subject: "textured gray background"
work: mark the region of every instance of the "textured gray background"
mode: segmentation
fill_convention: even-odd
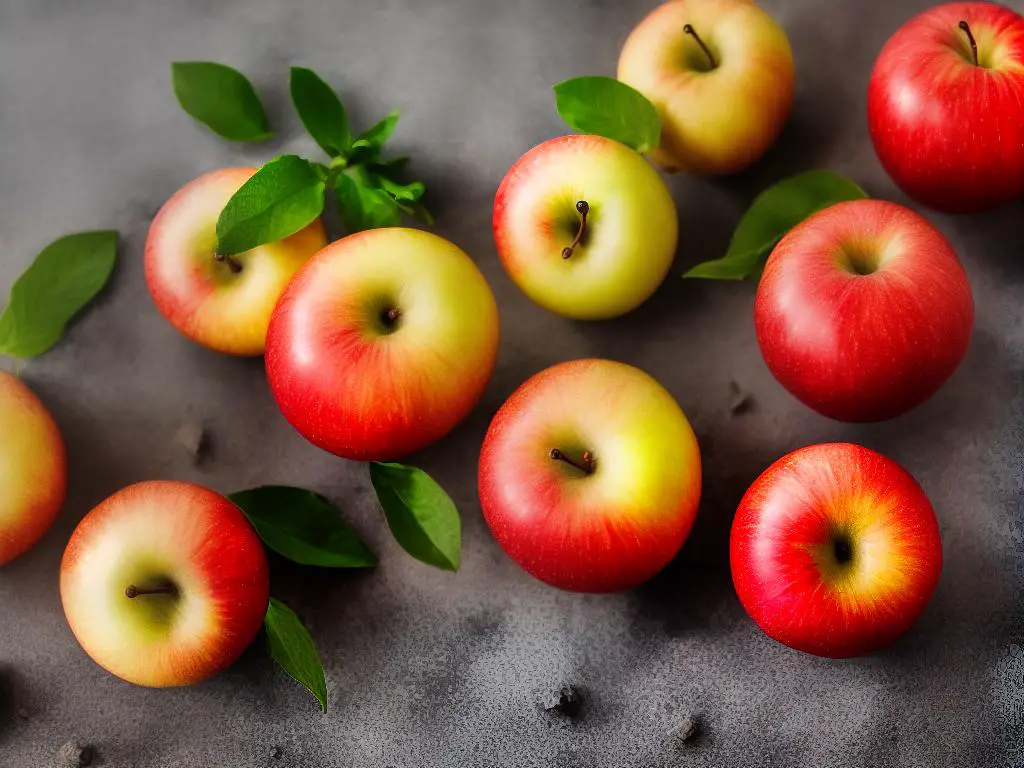
[[[60,347],[23,371],[65,430],[71,458],[70,497],[60,521],[41,546],[0,574],[0,767],[48,767],[63,741],[95,743],[107,765],[126,768],[416,766],[1024,766],[1024,674],[1022,481],[1024,220],[1018,206],[971,218],[931,216],[960,252],[978,298],[977,329],[968,359],[947,387],[918,411],[885,425],[856,427],[833,423],[801,407],[773,381],[758,355],[751,319],[754,285],[681,281],[682,267],[721,254],[740,213],[759,189],[788,173],[826,165],[854,177],[876,196],[902,200],[873,155],[866,128],[865,92],[872,61],[889,33],[929,0],[775,0],[764,4],[789,32],[798,64],[796,111],[782,140],[755,169],[728,181],[673,178],[682,224],[677,269],[650,303],[621,321],[587,325],[563,321],[528,303],[499,267],[490,232],[492,194],[509,165],[532,145],[563,132],[548,87],[569,75],[613,72],[623,37],[654,3],[581,0],[339,2],[335,0],[0,0],[0,286],[5,290],[34,254],[61,233],[111,226],[122,232],[121,265],[111,287]],[[260,162],[281,151],[314,152],[287,103],[287,65],[312,65],[340,89],[358,126],[402,107],[395,149],[412,152],[438,217],[437,231],[472,253],[491,282],[502,310],[504,333],[497,373],[480,408],[452,437],[417,458],[456,497],[465,525],[464,568],[449,576],[413,562],[392,543],[370,493],[365,468],[324,455],[293,433],[274,408],[259,362],[222,358],[186,342],[157,314],[144,288],[141,247],[153,212],[181,183],[218,166]],[[336,498],[382,558],[380,569],[368,574],[304,571],[274,561],[274,591],[306,618],[326,660],[332,709],[327,717],[255,647],[232,671],[192,690],[150,691],[123,684],[87,659],[66,629],[56,589],[60,554],[74,524],[96,503],[125,484],[149,478],[186,478],[226,492],[269,481],[308,485]],[[506,396],[529,375],[562,359],[597,355],[635,363],[654,373],[679,399],[702,439],[707,486],[696,529],[678,560],[651,584],[629,593],[602,597],[563,594],[533,581],[502,555],[482,522],[475,492],[475,460],[488,420]],[[937,506],[947,558],[935,601],[913,631],[888,651],[839,663],[796,654],[766,639],[743,613],[731,587],[726,553],[730,518],[746,486],[775,458],[806,443],[855,440],[891,455],[915,473]],[[170,93],[169,61],[208,58],[229,62],[254,78],[281,138],[254,148],[230,146],[182,114]],[[540,712],[538,701],[563,683],[577,683],[588,693],[584,718],[568,726]],[[190,420],[207,424],[215,445],[208,463],[195,469],[174,436]],[[688,712],[702,716],[707,733],[693,745],[673,744],[667,732]],[[756,400],[751,413],[730,417],[731,379]]]

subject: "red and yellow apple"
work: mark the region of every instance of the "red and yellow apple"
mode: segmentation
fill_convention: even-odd
[[[386,228],[359,233],[335,242],[317,254],[291,281],[272,317],[268,337],[266,364],[271,389],[284,416],[307,440],[336,455],[357,460],[391,460],[419,450],[446,435],[472,410],[484,392],[496,362],[499,338],[499,317],[495,299],[482,273],[461,249],[436,235],[414,229]]]
[[[886,171],[907,195],[932,208],[950,212],[974,212],[1024,198],[1024,17],[1004,6],[989,2],[958,2],[934,6],[910,20],[887,42],[874,66],[868,93],[868,113],[871,138]]]
[[[772,252],[759,283],[755,307],[756,332],[767,366],[784,387],[807,405],[830,418],[852,422],[879,421],[897,416],[929,399],[955,371],[968,349],[973,327],[974,308],[970,285],[956,254],[941,233],[919,215],[896,204],[875,200],[843,202],[817,213],[789,232]]]
[[[502,263],[512,280],[536,303],[567,318],[591,320],[620,316],[642,304],[662,283],[672,263],[677,245],[678,219],[674,203],[663,180],[644,158],[633,150],[610,139],[591,135],[571,135],[549,140],[524,154],[507,173],[496,195],[493,219],[494,236]]]
[[[778,460],[757,479],[742,499],[733,524],[731,536],[731,570],[739,599],[748,613],[767,635],[792,648],[820,656],[839,658],[869,653],[884,647],[908,630],[927,606],[941,574],[942,558],[940,535],[932,505],[913,477],[893,460],[854,444],[825,444],[802,448]]]
[[[269,601],[268,567],[262,543],[242,512],[226,498],[206,488],[182,482],[153,481],[133,485],[108,498],[86,516],[72,535],[61,564],[60,592],[69,626],[86,653],[111,673],[134,684],[153,687],[182,686],[197,683],[230,666],[250,644],[263,624]]]
[[[647,373],[628,365],[607,360],[589,359],[562,363],[537,374],[517,389],[495,416],[484,441],[479,466],[479,492],[484,516],[499,544],[512,559],[537,579],[564,590],[601,593],[636,587],[662,569],[679,552],[693,525],[701,494],[701,460],[697,442],[686,416],[669,393]]]
[[[185,336],[212,350],[232,355],[255,356],[263,354],[270,316],[285,287],[298,269],[328,241],[319,219],[292,236],[231,257],[222,257],[216,253],[216,226],[220,213],[233,195],[255,172],[256,168],[226,168],[204,175],[184,186],[165,203],[152,222],[145,248],[145,271],[148,288],[160,312]]]
[[[67,466],[65,446],[59,429],[41,400],[18,378],[0,370],[0,499],[0,567],[29,550],[44,535],[54,522],[65,500],[67,485]]]
[[[786,34],[767,13],[750,0],[672,0],[651,12],[629,35],[619,58],[618,79],[639,91],[652,102],[662,117],[662,141],[651,156],[665,168],[717,175],[736,173],[760,158],[779,136],[794,102],[794,60]]]

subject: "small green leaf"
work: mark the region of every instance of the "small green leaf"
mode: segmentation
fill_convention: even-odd
[[[309,490],[287,486],[264,486],[232,494],[228,497],[243,511],[268,547],[292,561],[306,565],[340,568],[374,567],[377,563],[376,558],[354,531],[340,516],[339,510],[324,497]]]
[[[422,197],[425,192],[425,186],[422,182],[416,181],[409,184],[400,184],[385,176],[374,174],[373,177],[375,184],[390,195],[397,201],[410,203],[418,201]]]
[[[288,606],[271,597],[265,621],[265,628],[270,655],[284,670],[291,677],[306,688],[318,701],[323,712],[327,713],[328,703],[328,695],[324,670],[315,643],[297,615]]]
[[[175,94],[182,108],[191,116],[224,138],[240,142],[254,142],[267,139],[272,135],[263,105],[249,80],[239,72],[230,67],[214,62],[173,62],[172,67],[172,81]]]
[[[724,257],[699,264],[684,274],[685,278],[699,278],[737,280],[759,275],[768,256],[785,234],[813,214],[841,202],[866,198],[868,194],[851,180],[828,170],[816,170],[795,175],[779,182],[758,195],[742,218],[733,235],[728,251]]]
[[[660,141],[661,119],[654,105],[640,93],[628,85],[610,77],[588,76],[563,81],[554,86],[557,110],[565,122],[573,129],[583,133],[600,135],[627,145],[642,153],[657,147]]]
[[[235,255],[266,243],[275,242],[298,232],[317,218],[323,210],[325,183],[317,169],[312,163],[298,156],[287,155],[276,158],[259,169],[231,198],[221,213],[217,223],[218,253],[225,255]]]
[[[352,140],[350,128],[344,106],[333,89],[311,69],[292,66],[290,86],[292,101],[300,118],[308,133],[326,153],[332,157],[344,156],[348,154]]]
[[[445,491],[425,472],[417,468],[397,463],[371,462],[370,467],[371,481],[395,539],[414,558],[443,570],[458,571],[460,564],[461,534],[461,521],[455,504]]]
[[[383,190],[366,184],[358,174],[341,173],[335,181],[335,189],[338,208],[347,230],[350,234],[365,230],[384,227],[398,226],[401,222],[401,211],[395,200]]]
[[[352,144],[352,155],[350,159],[350,165],[378,163],[382,148],[395,130],[401,112],[395,110],[371,128],[358,136]]]
[[[57,240],[38,254],[31,265],[13,284],[9,301],[0,318],[0,353],[23,359],[34,357],[46,352],[62,338],[67,323],[95,297],[108,281],[115,265],[118,235],[116,231],[93,231],[70,235]]]

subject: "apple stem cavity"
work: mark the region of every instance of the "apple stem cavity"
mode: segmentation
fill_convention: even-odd
[[[169,585],[148,589],[141,589],[133,585],[129,585],[125,590],[125,595],[130,599],[134,599],[140,596],[153,595],[173,595],[177,593],[176,589],[173,585]]]
[[[961,20],[958,25],[960,30],[964,32],[970,45],[972,52],[974,66],[980,66],[979,61],[978,48],[976,40],[966,20]]]
[[[574,460],[555,447],[548,453],[551,459],[565,463],[575,468],[588,475],[593,474],[595,467],[595,462],[592,454],[589,450],[583,452],[580,462]]]
[[[717,67],[717,63],[712,53],[691,24],[685,24],[683,29],[684,33],[693,37],[708,58],[711,68],[714,69]]]
[[[230,269],[232,273],[237,274],[241,272],[243,268],[241,263],[231,256],[219,253],[214,253],[214,258],[216,261],[226,263]]]
[[[562,258],[567,260],[572,257],[575,249],[581,241],[586,231],[587,219],[590,209],[588,202],[583,199],[577,202],[575,207],[581,218],[580,225],[575,237],[570,245],[562,250]]]

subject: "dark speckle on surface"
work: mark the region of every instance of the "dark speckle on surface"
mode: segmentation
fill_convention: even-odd
[[[844,425],[824,419],[795,401],[774,381],[761,359],[753,326],[754,283],[682,280],[686,267],[724,255],[739,216],[765,186],[799,171],[826,167],[852,177],[875,197],[908,203],[882,171],[869,141],[865,101],[872,62],[892,31],[936,0],[761,0],[790,36],[797,64],[796,108],[787,129],[762,161],[735,178],[708,180],[681,173],[667,179],[680,214],[680,244],[673,272],[647,304],[618,321],[569,323],[533,305],[501,270],[491,230],[493,196],[507,169],[528,148],[567,131],[555,112],[550,84],[579,74],[613,74],[624,37],[658,1],[321,0],[0,0],[0,297],[39,250],[62,234],[111,226],[120,230],[120,263],[111,286],[52,352],[23,366],[22,377],[47,403],[66,436],[70,462],[69,498],[58,522],[37,548],[0,573],[0,690],[14,690],[14,702],[0,702],[0,768],[46,768],[69,735],[87,734],[113,768],[246,768],[270,764],[274,744],[287,768],[1007,768],[1024,767],[1024,220],[1018,204],[975,217],[926,215],[949,239],[962,259],[975,293],[978,326],[965,364],[932,400],[898,420],[878,425]],[[292,151],[325,161],[288,104],[288,65],[312,66],[338,90],[358,131],[399,107],[393,153],[413,156],[410,172],[427,183],[426,205],[439,217],[434,230],[472,255],[494,289],[502,315],[502,346],[495,376],[477,411],[447,439],[413,458],[450,492],[464,519],[462,569],[449,575],[414,562],[392,540],[369,488],[365,466],[336,459],[301,440],[282,418],[267,387],[263,362],[218,356],[183,339],[157,312],[146,290],[142,256],[151,213],[185,182],[219,167],[253,165]],[[132,482],[162,478],[195,481],[226,493],[270,483],[306,486],[335,500],[381,559],[377,570],[355,573],[273,565],[273,593],[308,619],[326,668],[332,708],[327,715],[255,645],[234,668],[199,686],[161,691],[129,686],[91,663],[66,627],[58,592],[60,558],[73,527],[97,502]],[[682,554],[649,584],[625,594],[593,596],[558,592],[526,576],[501,552],[480,516],[475,464],[490,418],[519,383],[550,364],[586,356],[614,358],[646,369],[674,395],[701,436],[704,488],[700,513]],[[884,452],[911,471],[934,503],[944,541],[943,575],[930,607],[906,637],[874,656],[837,662],[795,653],[768,639],[746,616],[733,591],[728,556],[730,521],[746,488],[773,460],[808,443],[847,440]],[[240,68],[265,98],[276,137],[259,145],[221,141],[182,112],[170,88],[170,61],[211,59]],[[542,710],[554,686],[586,683],[584,717],[567,722]],[[173,438],[189,422],[200,422],[216,439],[216,458],[197,467]],[[705,733],[683,747],[666,735],[688,713],[699,714]],[[757,401],[737,417],[731,380]]]

